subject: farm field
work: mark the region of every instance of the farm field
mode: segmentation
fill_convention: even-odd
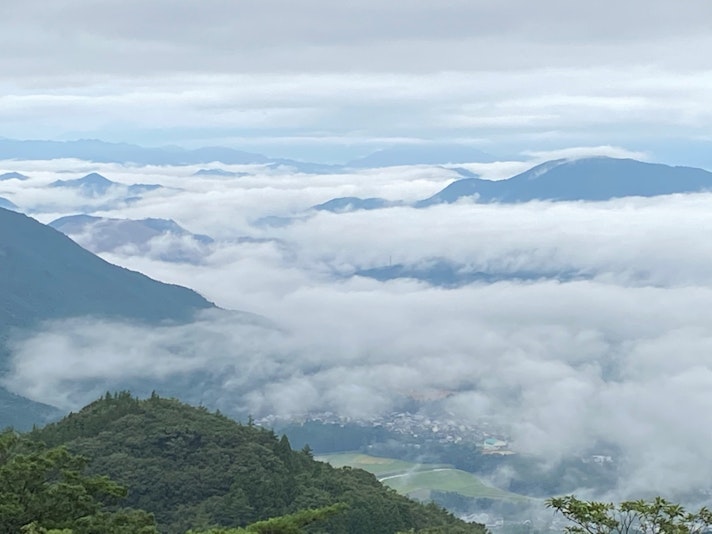
[[[356,468],[360,468],[372,473],[382,482],[400,493],[421,499],[427,499],[432,491],[453,492],[470,498],[483,498],[513,501],[525,501],[529,498],[487,485],[477,478],[474,474],[459,470],[445,464],[421,464],[357,453],[336,453],[317,456],[318,460],[327,462],[336,467],[350,466]]]

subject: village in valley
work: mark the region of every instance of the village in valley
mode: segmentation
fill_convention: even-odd
[[[511,442],[503,430],[485,421],[476,425],[451,418],[437,418],[420,413],[404,412],[394,412],[367,420],[341,416],[328,411],[291,417],[285,420],[274,416],[270,416],[255,420],[257,424],[270,428],[282,427],[286,424],[320,423],[324,425],[357,426],[368,428],[380,428],[407,441],[426,443],[430,442],[460,444],[472,444],[480,450],[482,454],[504,455],[513,455],[517,453],[511,448]]]

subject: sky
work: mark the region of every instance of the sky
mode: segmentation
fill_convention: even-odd
[[[712,57],[699,51],[712,49],[712,6],[707,0],[643,0],[584,2],[503,0],[434,0],[333,2],[328,0],[185,0],[178,4],[164,0],[32,0],[3,2],[0,13],[0,136],[11,138],[58,139],[95,138],[152,145],[176,144],[189,147],[221,145],[306,160],[344,161],[393,144],[445,141],[469,144],[509,160],[527,150],[549,150],[585,146],[611,145],[649,152],[658,161],[709,166]]]

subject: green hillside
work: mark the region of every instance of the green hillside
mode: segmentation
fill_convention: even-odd
[[[123,505],[155,514],[161,532],[182,533],[189,529],[204,529],[214,526],[241,526],[271,517],[342,503],[349,505],[347,510],[321,523],[318,531],[336,534],[373,534],[436,528],[432,532],[452,533],[483,532],[482,526],[463,523],[437,506],[416,503],[383,486],[373,475],[360,469],[338,468],[314,460],[309,450],[293,451],[285,437],[279,438],[272,432],[250,424],[239,424],[219,414],[155,396],[147,400],[139,400],[124,393],[106,397],[56,423],[32,432],[30,436],[51,446],[66,445],[70,451],[88,457],[88,474],[105,475],[130,489]]]

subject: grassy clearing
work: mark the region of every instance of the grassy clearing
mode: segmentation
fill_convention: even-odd
[[[526,501],[527,497],[505,491],[485,484],[472,474],[444,464],[421,464],[386,458],[376,457],[358,453],[338,453],[319,456],[318,460],[325,461],[336,467],[350,466],[363,469],[372,473],[384,483],[400,493],[422,499],[427,498],[432,491],[440,491],[457,493],[467,497],[517,501]]]
[[[316,459],[330,463],[333,467],[341,467],[348,466],[363,469],[374,474],[380,479],[384,477],[401,474],[407,472],[420,470],[421,468],[425,470],[431,470],[434,468],[445,468],[450,466],[443,464],[419,464],[395,459],[371,456],[359,453],[337,453],[318,456]]]

